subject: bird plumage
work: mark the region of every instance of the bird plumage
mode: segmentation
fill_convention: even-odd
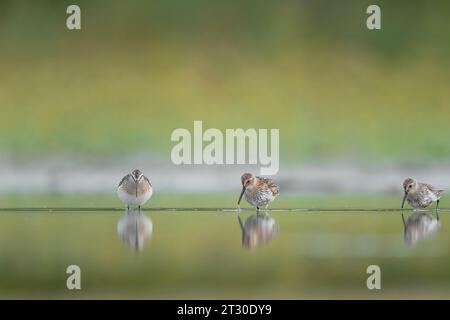
[[[238,203],[239,204],[243,195],[248,203],[258,208],[261,206],[266,206],[275,199],[279,192],[279,187],[271,179],[257,176],[253,176],[253,175],[249,173],[244,173],[241,178],[241,182],[243,187]]]
[[[153,193],[153,189],[151,184],[148,178],[143,175],[139,170],[134,170],[133,172],[123,177],[118,186],[117,190],[117,194],[124,204],[128,206],[137,206],[139,207],[144,204],[149,200]]]
[[[425,208],[429,206],[434,202],[439,202],[444,191],[437,188],[430,184],[418,182],[411,178],[409,178],[404,180],[403,186],[405,193],[404,199],[414,208]]]

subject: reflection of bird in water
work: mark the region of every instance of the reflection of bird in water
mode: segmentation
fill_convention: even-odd
[[[441,223],[439,219],[439,214],[435,219],[431,214],[424,212],[414,212],[406,221],[402,213],[402,217],[404,226],[404,239],[405,243],[409,245],[413,245],[420,241],[429,237],[438,231],[441,226]]]
[[[127,246],[136,251],[139,251],[143,249],[146,240],[151,237],[153,230],[153,225],[151,219],[146,216],[138,211],[126,211],[124,216],[118,221],[117,228],[118,235]]]
[[[263,246],[268,244],[274,239],[277,234],[279,229],[278,224],[273,218],[266,214],[254,214],[247,218],[243,224],[242,220],[238,214],[238,220],[241,227],[242,235],[242,246],[246,248],[254,248],[259,246]]]

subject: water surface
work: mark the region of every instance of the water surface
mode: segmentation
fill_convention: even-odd
[[[282,298],[450,298],[450,238],[445,230],[450,222],[446,210],[442,210],[438,218],[433,210],[420,212],[394,210],[356,209],[347,210],[323,209],[263,212],[258,215],[253,210],[244,210],[238,214],[233,208],[225,211],[204,208],[195,210],[163,211],[156,208],[141,212],[127,212],[121,209],[102,210],[46,209],[34,210],[24,208],[18,211],[4,210],[0,212],[0,298]],[[80,266],[82,273],[82,290],[69,292],[66,287],[66,267],[73,264]],[[367,267],[373,264],[380,265],[382,272],[382,290],[369,291],[366,286]]]

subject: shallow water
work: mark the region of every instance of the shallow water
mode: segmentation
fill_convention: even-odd
[[[409,210],[403,212],[394,210],[374,210],[302,209],[286,211],[280,209],[257,215],[253,210],[244,210],[238,214],[232,208],[222,211],[214,208],[178,211],[155,209],[140,212],[126,212],[120,209],[42,209],[36,210],[23,208],[18,211],[4,209],[0,213],[0,297],[6,298],[280,298],[450,298],[450,238],[446,230],[449,220],[447,210],[443,209],[438,218],[433,210],[414,213]],[[81,268],[81,291],[66,289],[66,267],[74,264]],[[367,290],[367,266],[374,264],[381,267],[381,290]]]

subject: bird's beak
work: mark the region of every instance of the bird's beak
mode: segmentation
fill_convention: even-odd
[[[403,199],[401,208],[403,209],[404,208],[404,204],[407,197],[408,193],[405,191]]]
[[[241,193],[239,197],[238,204],[239,205],[246,189],[244,185],[241,192]]]
[[[244,226],[242,221],[240,217],[240,215],[238,215],[238,219],[240,227],[242,232],[244,232]]]

